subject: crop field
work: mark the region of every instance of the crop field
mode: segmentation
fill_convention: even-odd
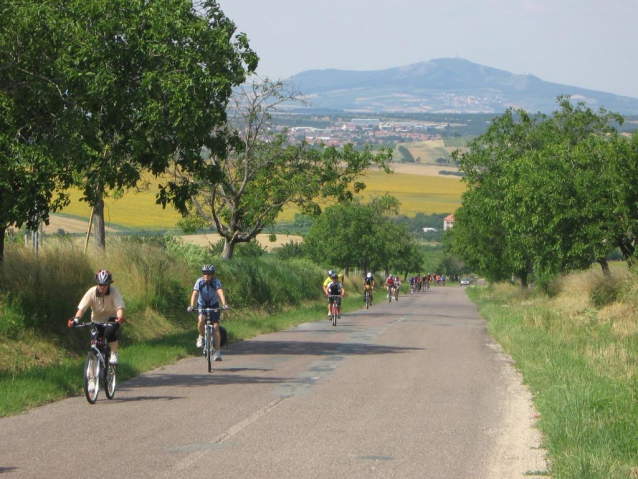
[[[422,174],[400,173],[387,174],[370,169],[362,180],[367,186],[360,196],[366,200],[387,193],[397,198],[401,203],[400,213],[409,216],[414,216],[420,212],[425,214],[454,212],[460,205],[461,195],[465,187],[459,179]],[[120,229],[157,231],[175,228],[181,216],[170,206],[165,209],[154,203],[158,187],[152,187],[146,192],[129,192],[120,199],[115,200],[111,199],[107,200],[105,206],[105,226]],[[80,202],[80,192],[71,191],[71,204],[60,213],[73,217],[88,219],[90,215],[90,209],[85,202]],[[297,209],[289,208],[280,215],[279,220],[283,222],[292,222]]]
[[[451,159],[451,153],[457,149],[464,150],[456,146],[446,146],[445,141],[443,140],[430,140],[425,141],[406,143],[398,143],[407,148],[415,159],[420,158],[422,163],[435,163],[438,158],[442,158]]]

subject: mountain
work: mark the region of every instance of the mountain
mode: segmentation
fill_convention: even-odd
[[[627,115],[638,114],[638,99],[544,81],[534,75],[526,74],[519,75],[456,58],[442,58],[401,67],[377,71],[311,70],[296,74],[288,80],[299,89],[311,103],[311,107],[333,109],[364,113],[386,112],[479,113],[499,113],[511,107],[524,109],[531,112],[550,112],[556,109],[556,97],[563,94],[571,95],[574,100],[586,102],[589,107],[595,110],[602,106],[608,110]]]

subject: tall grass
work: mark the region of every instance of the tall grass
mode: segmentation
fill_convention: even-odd
[[[618,266],[613,273],[614,280],[604,287],[614,292],[601,300],[600,288],[605,279],[597,270],[568,275],[554,285],[554,296],[520,290],[511,286],[500,285],[481,290],[468,290],[478,302],[492,334],[515,360],[534,396],[535,403],[541,415],[539,426],[544,435],[552,466],[551,475],[556,478],[638,478],[638,315],[635,310],[638,299],[638,277]]]

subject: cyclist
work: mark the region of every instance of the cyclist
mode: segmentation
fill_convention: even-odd
[[[370,300],[371,304],[373,299],[373,295],[372,291],[374,290],[375,282],[374,278],[371,272],[368,272],[363,281],[362,285],[364,289],[364,302],[365,300],[365,290],[369,291]]]
[[[336,274],[335,273],[332,269],[327,271],[327,278],[324,280],[323,285],[323,290],[325,295],[328,295],[327,288],[328,284],[332,281],[332,275]],[[328,316],[330,319],[331,315],[330,308],[330,304],[328,304]]]
[[[416,276],[412,276],[409,278],[410,290],[411,294],[414,293],[415,289],[415,283],[417,282],[417,278],[414,277]]]
[[[202,276],[196,282],[194,286],[190,302],[190,311],[196,308],[219,308],[219,300],[221,300],[223,309],[227,309],[226,301],[221,282],[215,276],[216,269],[213,265],[207,264],[202,267]],[[213,358],[216,361],[222,361],[220,346],[219,320],[221,315],[220,310],[210,315],[213,326],[213,339],[215,352]],[[198,314],[198,329],[199,335],[197,339],[196,346],[201,349],[203,346],[206,316],[205,314]]]
[[[108,322],[113,324],[105,328],[104,335],[110,346],[111,350],[109,361],[112,364],[118,364],[118,359],[117,355],[118,347],[118,331],[120,327],[124,322],[124,314],[125,304],[119,291],[112,285],[113,281],[112,273],[105,269],[100,269],[95,275],[96,286],[91,288],[85,293],[78,306],[75,316],[67,321],[67,326],[72,327],[76,325],[90,306],[91,310],[91,322]]]
[[[331,282],[327,285],[326,290],[326,294],[329,300],[329,308],[336,300],[339,307],[341,304],[341,298],[345,296],[345,289],[339,279],[336,273],[333,272],[331,278]],[[338,319],[340,319],[340,313],[338,313]],[[333,297],[335,296],[340,296],[337,298]]]
[[[385,286],[387,289],[389,297],[393,294],[393,290],[395,286],[394,278],[392,274],[389,274],[389,275],[385,282]]]
[[[401,281],[399,275],[396,275],[394,278],[394,284],[396,295],[397,297],[400,291]]]

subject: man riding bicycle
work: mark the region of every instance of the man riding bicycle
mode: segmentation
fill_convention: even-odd
[[[364,279],[362,285],[364,289],[364,302],[365,300],[365,291],[369,291],[370,303],[372,303],[373,297],[372,291],[374,290],[375,282],[374,278],[371,272],[369,272]]]
[[[95,274],[95,278],[96,286],[89,289],[82,298],[78,306],[75,316],[67,321],[67,326],[72,327],[76,325],[90,306],[91,310],[91,322],[108,322],[113,324],[105,328],[104,333],[104,337],[108,341],[111,351],[109,362],[112,364],[118,364],[118,359],[117,355],[118,347],[118,337],[117,333],[120,327],[124,322],[123,314],[125,307],[122,297],[118,290],[112,285],[113,281],[112,275],[108,270],[102,269]]]
[[[203,265],[202,270],[203,276],[196,281],[190,301],[190,310],[195,309],[195,303],[198,309],[209,308],[219,308],[220,298],[224,309],[227,309],[226,301],[221,282],[215,276],[215,267],[212,265]],[[218,311],[210,314],[211,321],[213,324],[213,341],[215,352],[213,359],[216,361],[222,361],[220,347],[221,336],[219,330],[219,320],[222,312]],[[202,349],[204,339],[206,314],[198,314],[198,329],[199,335],[195,346]]]
[[[395,285],[395,281],[394,276],[390,274],[386,280],[385,282],[385,286],[387,289],[389,297],[393,296]]]
[[[327,285],[326,290],[326,295],[328,296],[328,300],[329,308],[335,301],[340,307],[341,303],[341,298],[345,296],[345,289],[340,281],[339,283],[337,274],[333,272],[331,278],[331,282]],[[337,317],[340,319],[340,312]]]
[[[331,269],[327,273],[327,277],[324,281],[322,287],[325,295],[328,295],[327,288],[327,287],[332,280],[332,276],[335,275],[335,271]],[[330,318],[331,317],[330,304],[328,304],[328,318]]]

